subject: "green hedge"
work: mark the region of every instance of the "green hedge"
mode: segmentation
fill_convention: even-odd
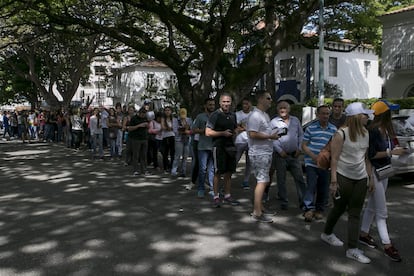
[[[310,100],[305,104],[296,104],[291,106],[291,114],[299,118],[300,119],[302,119],[302,108],[306,106],[312,106],[316,107],[318,102],[318,98],[314,98]],[[414,109],[414,97],[408,97],[410,98],[398,99],[386,99],[388,102],[400,105],[400,109]],[[363,102],[366,106],[370,107],[374,102],[378,101],[378,98],[372,98],[370,99],[353,99],[345,100],[345,106],[353,102]],[[332,105],[333,98],[325,98],[325,104],[330,105]]]

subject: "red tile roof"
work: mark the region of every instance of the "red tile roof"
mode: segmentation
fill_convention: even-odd
[[[400,13],[404,13],[405,12],[414,10],[414,5],[413,5],[411,6],[410,6],[396,10],[385,13],[383,16],[391,15]]]

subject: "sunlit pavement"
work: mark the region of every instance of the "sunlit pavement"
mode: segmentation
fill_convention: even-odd
[[[393,178],[388,190],[389,206],[389,230],[391,238],[403,257],[403,263],[395,263],[386,258],[381,251],[360,246],[372,260],[371,264],[360,264],[345,257],[345,248],[333,248],[322,242],[319,237],[324,225],[323,221],[305,223],[299,208],[292,203],[288,211],[280,211],[275,195],[277,189],[273,186],[271,204],[278,213],[273,224],[258,224],[250,219],[252,191],[241,190],[242,165],[233,179],[233,195],[243,203],[236,207],[225,205],[220,208],[212,208],[209,198],[197,199],[195,190],[188,191],[184,188],[189,182],[189,178],[177,178],[161,173],[148,176],[132,176],[132,168],[123,166],[121,161],[91,161],[87,151],[76,152],[61,145],[46,143],[23,144],[19,142],[1,140],[0,148],[0,276],[11,275],[316,275],[413,275],[414,242],[412,236],[414,225],[414,179]],[[339,238],[346,240],[346,217],[334,229]],[[289,177],[289,201],[297,203],[293,185]],[[371,234],[379,241],[375,226]]]

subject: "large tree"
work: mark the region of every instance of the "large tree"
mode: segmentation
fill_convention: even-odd
[[[50,23],[44,15],[34,10],[30,10],[27,5],[29,1],[2,1],[0,23],[2,27],[0,42],[0,66],[4,73],[11,72],[17,76],[8,80],[8,85],[2,88],[7,90],[8,94],[13,93],[25,98],[32,103],[36,102],[38,98],[45,100],[49,106],[56,108],[60,106],[69,106],[72,99],[78,88],[80,81],[89,76],[89,67],[93,57],[103,54],[107,51],[105,36],[99,33],[83,31],[81,35],[78,30],[80,26],[72,25],[67,27]],[[21,88],[23,83],[30,84],[23,95]]]
[[[39,99],[38,91],[32,82],[24,78],[17,74],[15,70],[4,64],[2,66],[0,63],[0,104],[8,104],[19,103],[27,101],[31,103],[32,107],[35,108],[38,106],[38,97]],[[21,71],[28,71],[27,64],[24,62],[18,60],[17,57],[11,57],[7,60],[0,61],[8,64],[13,58],[13,63],[16,68]],[[35,70],[39,71],[39,67]]]
[[[284,48],[299,40],[304,26],[308,24],[317,31],[317,25],[312,23],[312,18],[317,18],[320,0],[289,1],[283,0],[245,1],[239,0],[181,1],[159,0],[155,1],[123,0],[116,1],[102,0],[85,1],[79,0],[69,0],[63,1],[43,0],[29,1],[17,1],[27,4],[27,8],[47,17],[47,22],[67,26],[79,26],[97,33],[102,33],[119,41],[137,51],[156,58],[170,67],[175,73],[178,80],[179,90],[185,105],[192,106],[194,112],[211,92],[224,90],[233,94],[236,99],[249,91],[255,84],[269,69],[271,59]],[[363,16],[357,19],[356,15],[365,14],[375,19],[372,9],[378,1],[366,0],[357,1],[325,0],[325,16],[331,24],[326,26],[327,36],[338,39],[345,37],[356,38],[361,43],[366,42],[364,38],[369,37],[371,30],[360,25],[366,23]],[[392,1],[380,1],[382,6],[386,6]],[[340,21],[342,26],[332,27]],[[199,72],[198,76],[194,77],[194,72]],[[310,46],[316,43],[311,41]]]
[[[47,16],[51,22],[70,25],[74,24],[103,33],[120,41],[131,48],[154,57],[169,66],[176,73],[180,93],[186,105],[197,109],[205,98],[213,91],[225,90],[238,97],[241,91],[249,91],[268,69],[269,60],[281,50],[299,38],[303,25],[318,7],[319,0],[303,1],[243,1],[239,0],[225,1],[145,1],[74,1],[58,2],[52,1],[36,1],[36,9]],[[194,79],[193,72],[200,72],[199,77]],[[326,1],[333,4],[343,1]]]

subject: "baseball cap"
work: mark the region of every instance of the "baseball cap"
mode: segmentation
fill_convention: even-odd
[[[374,111],[369,109],[366,109],[364,104],[360,102],[355,102],[350,104],[346,107],[345,112],[346,116],[352,116],[360,114],[364,114],[369,115],[374,113]]]
[[[371,106],[372,111],[373,110],[374,110],[374,114],[377,115],[379,115],[389,110],[394,111],[394,110],[398,110],[401,107],[397,104],[392,104],[385,100],[380,100],[376,102]]]

